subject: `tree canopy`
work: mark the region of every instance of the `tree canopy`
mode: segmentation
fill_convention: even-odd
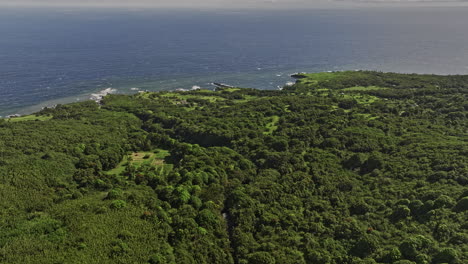
[[[0,263],[234,263],[238,264],[277,263],[378,263],[457,264],[468,263],[468,158],[467,109],[468,76],[439,76],[358,71],[298,75],[296,84],[277,91],[236,88],[182,92],[148,92],[131,95],[107,95],[99,105],[92,101],[65,105],[45,109],[31,116],[0,120]]]

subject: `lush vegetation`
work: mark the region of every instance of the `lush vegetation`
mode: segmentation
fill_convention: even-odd
[[[267,91],[231,88],[208,91],[141,93],[132,96],[108,95],[100,105],[91,102],[63,105],[41,111],[34,116],[0,121],[0,263],[199,263],[280,264],[295,263],[386,263],[413,264],[468,263],[468,138],[467,130],[468,76],[411,75],[362,71],[300,75],[296,84],[281,91]]]

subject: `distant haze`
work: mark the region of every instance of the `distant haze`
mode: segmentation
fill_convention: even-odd
[[[307,8],[340,7],[383,6],[415,6],[468,6],[468,0],[234,0],[141,0],[0,0],[0,6],[19,7],[49,7],[53,6],[66,7],[70,7],[74,6],[79,7],[168,7],[191,8],[284,8],[298,8],[305,7]]]

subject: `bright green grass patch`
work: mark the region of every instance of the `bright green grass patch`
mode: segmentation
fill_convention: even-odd
[[[204,93],[200,93],[200,95],[187,94],[179,93],[163,93],[159,96],[164,97],[175,100],[174,101],[174,103],[180,103],[181,100],[194,99],[199,99],[206,100],[212,103],[219,101],[225,101],[226,99],[222,97],[209,95],[205,95]]]
[[[125,164],[127,164],[128,160],[125,159],[119,163],[116,167],[117,168],[112,169],[108,171],[107,170],[107,174],[112,175],[120,175],[124,172],[126,167]]]
[[[210,103],[214,103],[228,100],[221,96],[220,92],[225,92],[233,93],[242,90],[241,88],[224,88],[219,91],[213,91],[204,89],[193,91],[189,94],[190,93],[178,92],[160,92],[156,93],[158,97],[154,99],[161,98],[165,98],[171,100],[173,104],[182,105],[187,104],[186,100],[193,99],[205,100]],[[242,95],[242,99],[229,99],[236,103],[242,103],[251,101],[258,98],[257,96],[247,95]],[[145,98],[150,98],[150,94],[154,93],[143,93],[138,96]],[[192,107],[185,109],[189,111],[196,109]]]
[[[247,95],[243,95],[243,99],[234,99],[233,102],[236,103],[244,103],[249,102],[258,98],[257,96]]]
[[[222,91],[233,92],[242,90],[239,88],[223,88]]]
[[[381,99],[379,97],[363,94],[355,94],[347,95],[349,94],[345,94],[341,96],[346,99],[354,99],[360,104],[371,104]]]
[[[389,88],[374,86],[366,86],[368,87],[360,86],[354,86],[356,87],[351,87],[342,89],[342,91],[363,91],[378,90],[389,89]]]
[[[40,121],[44,121],[52,119],[52,116],[40,116],[32,115],[28,115],[26,116],[16,117],[8,119],[6,119],[10,122],[14,122],[31,121],[36,121],[36,120]]]
[[[172,164],[165,164],[164,161],[165,158],[170,155],[169,151],[161,149],[157,149],[152,152],[135,152],[128,155],[113,169],[106,172],[111,175],[120,175],[125,169],[129,164],[138,167],[145,165],[155,166],[158,167],[162,166],[165,171],[172,169]]]
[[[334,79],[347,76],[349,75],[349,72],[322,72],[318,73],[311,73],[305,74],[303,75],[307,78],[300,79],[300,82],[305,82],[310,81],[308,82],[317,81],[315,82],[322,81],[330,80]]]
[[[375,96],[365,95],[364,95],[356,98],[359,104],[371,104],[375,102],[380,100],[381,99]]]
[[[216,93],[215,91],[206,89],[199,89],[194,91],[197,93],[202,93],[206,94],[210,93],[212,94]]]
[[[160,175],[168,175],[169,172],[172,171],[174,165],[172,164],[167,164],[165,163],[156,167],[156,172]]]
[[[159,153],[159,150],[158,153],[150,152],[135,152],[130,155],[130,159],[129,160],[130,164],[138,166],[145,165],[160,165],[164,163],[164,158],[169,155],[168,152]]]
[[[369,73],[358,71],[341,71],[339,72],[325,72],[317,73],[301,74],[302,78],[298,79],[298,84],[306,85],[310,88],[320,89],[323,88],[328,88],[335,89],[341,85],[346,85],[351,82],[362,79],[369,79]],[[331,86],[326,83],[333,83]]]
[[[267,131],[265,132],[262,133],[266,135],[271,135],[272,133],[278,129],[277,123],[278,124],[280,117],[275,115],[267,118],[269,122],[269,123],[266,124],[266,127]]]
[[[163,159],[170,155],[170,152],[167,150],[160,149],[156,149],[154,152],[155,158],[162,159]]]
[[[144,98],[149,99],[151,94],[154,94],[151,92],[139,92],[138,95],[139,98]]]
[[[371,114],[354,114],[357,116],[361,117],[366,120],[374,120],[379,118],[378,116],[374,116]]]
[[[334,80],[341,80],[349,78],[354,78],[358,77],[364,73],[347,71],[342,71],[340,72],[329,72],[311,73],[303,74],[301,75],[305,77],[300,79],[299,78],[299,83],[313,85],[317,84],[320,82],[324,82]]]
[[[346,94],[342,93],[339,98],[348,99],[354,99],[360,104],[370,104],[375,102],[381,100],[380,98],[375,96],[364,94]],[[316,92],[307,92],[306,94],[302,93],[302,95],[313,96],[327,97],[329,96],[329,92],[325,92],[330,90],[328,89],[317,89]]]
[[[302,75],[306,77],[302,79],[299,80],[302,81],[313,81],[311,80],[320,81],[325,81],[337,79],[354,79],[358,78],[367,77],[369,76],[369,73],[364,72],[360,71],[337,71],[335,72],[328,72],[310,73],[304,74]]]
[[[300,82],[299,83],[303,84],[312,85],[310,86],[318,84],[318,81],[316,80],[307,79],[303,79],[298,81]]]

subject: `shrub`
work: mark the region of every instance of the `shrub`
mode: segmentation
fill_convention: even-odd
[[[358,202],[354,202],[349,209],[351,214],[358,215],[363,215],[370,211],[371,209],[371,208],[366,202],[362,201],[356,201]]]
[[[120,240],[116,241],[115,240],[112,244],[112,248],[110,254],[113,257],[117,257],[123,255],[124,255],[130,252],[130,249],[128,245],[122,241]]]
[[[160,264],[167,263],[167,261],[165,257],[160,254],[155,254],[151,256],[148,262],[151,264]]]
[[[375,152],[365,161],[361,168],[361,173],[364,174],[372,172],[374,170],[379,170],[383,168],[384,164],[383,158],[382,157],[380,153]]]
[[[248,257],[248,263],[251,264],[275,264],[276,262],[275,258],[269,253],[267,252],[254,252],[256,253],[249,254]]]
[[[437,240],[441,241],[445,241],[449,239],[451,239],[450,238],[454,232],[450,225],[447,225],[447,223],[443,222],[439,223],[438,223],[434,230],[433,235]]]
[[[77,245],[77,249],[80,250],[85,250],[87,248],[87,244],[85,243],[80,243]]]
[[[96,213],[99,214],[103,214],[107,212],[108,210],[106,207],[102,206],[100,208],[99,206],[96,210]]]
[[[468,195],[467,197],[463,197],[463,198],[459,200],[455,207],[455,210],[459,212],[466,211],[468,210]]]
[[[415,264],[415,262],[408,260],[400,260],[393,263],[394,264]]]
[[[131,234],[131,232],[127,230],[124,230],[120,232],[117,237],[120,239],[124,240],[133,238],[134,236],[132,232]]]
[[[411,211],[407,206],[403,205],[400,205],[393,211],[392,218],[395,220],[405,219],[411,215]]]
[[[442,250],[434,257],[433,262],[434,263],[436,264],[441,263],[445,263],[452,264],[457,263],[458,258],[456,250],[455,250],[451,248],[447,248]]]
[[[339,107],[345,109],[350,109],[354,107],[354,106],[358,104],[358,102],[353,98],[351,99],[347,99],[341,100],[338,104]]]
[[[98,179],[94,181],[94,187],[97,189],[102,190],[106,190],[112,188],[112,184],[109,183],[103,180],[99,179]]]
[[[365,154],[357,153],[352,156],[342,164],[346,168],[351,170],[354,169],[358,168],[362,166],[366,160],[366,157],[363,155]]]
[[[83,194],[81,192],[77,191],[76,191],[72,193],[72,198],[75,199],[79,199],[83,197]]]
[[[378,246],[378,242],[374,237],[366,235],[357,242],[351,250],[351,254],[363,258],[373,253],[377,250]]]
[[[207,209],[203,209],[199,214],[196,219],[199,225],[203,227],[211,229],[218,225],[219,225],[219,219],[211,210]]]
[[[127,203],[125,201],[121,200],[115,200],[111,203],[110,208],[115,209],[119,209],[123,208],[127,206]]]
[[[401,259],[402,255],[399,249],[397,248],[392,248],[384,257],[384,261],[387,263],[393,263]]]
[[[428,255],[424,254],[418,254],[415,259],[415,262],[418,264],[428,264],[430,260],[430,257]]]
[[[411,260],[415,260],[421,250],[430,250],[431,246],[431,241],[425,237],[423,236],[417,236],[412,238],[411,238],[404,241],[400,244],[399,249],[403,256],[404,257]]]
[[[81,211],[85,212],[89,210],[90,209],[90,205],[87,203],[85,203],[80,206]]]
[[[106,199],[108,199],[113,200],[122,198],[123,194],[123,192],[119,189],[111,189],[113,190],[109,191],[106,197]]]
[[[141,214],[141,219],[149,219],[153,216],[152,212],[148,211],[144,211],[142,215]]]
[[[411,211],[412,214],[417,216],[421,214],[422,209],[424,205],[424,203],[420,200],[413,200],[409,205],[409,207]]]
[[[434,202],[434,208],[440,208],[445,207],[449,208],[453,207],[455,203],[452,198],[449,197],[445,195],[440,195]]]

